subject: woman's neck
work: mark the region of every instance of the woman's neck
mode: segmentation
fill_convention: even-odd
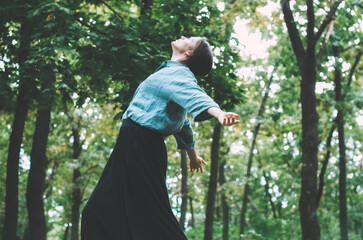
[[[184,54],[177,53],[173,53],[171,59],[171,61],[176,61],[180,62],[185,59],[185,58]]]

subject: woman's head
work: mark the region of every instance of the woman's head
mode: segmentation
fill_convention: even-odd
[[[178,61],[185,64],[196,76],[201,76],[205,75],[209,73],[212,67],[213,63],[213,55],[209,44],[204,38],[198,37],[194,37],[188,38],[182,37],[178,40],[172,42],[173,53],[173,57]]]

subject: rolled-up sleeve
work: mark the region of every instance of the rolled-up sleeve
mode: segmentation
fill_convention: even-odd
[[[193,116],[194,121],[198,122],[210,119],[212,116],[208,114],[206,110],[212,107],[219,107],[217,103],[214,102],[212,98],[207,95],[198,85],[196,81],[188,79],[189,80],[174,81],[172,82],[174,91],[171,96],[171,100],[177,103]]]
[[[180,149],[185,150],[194,149],[195,143],[195,141],[193,135],[193,131],[190,124],[190,120],[186,117],[184,124],[182,128],[178,133],[174,134],[177,144],[177,148]]]

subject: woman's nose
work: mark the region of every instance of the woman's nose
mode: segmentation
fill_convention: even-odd
[[[183,36],[181,36],[181,39],[184,40],[186,38]]]

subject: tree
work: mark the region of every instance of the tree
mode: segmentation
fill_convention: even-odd
[[[300,94],[302,109],[302,151],[301,190],[300,203],[302,235],[303,239],[320,239],[320,230],[316,211],[317,207],[316,199],[317,191],[317,176],[316,176],[318,160],[317,156],[318,150],[318,115],[316,111],[316,103],[315,88],[318,64],[320,64],[320,59],[316,56],[321,56],[321,54],[316,55],[315,48],[318,40],[327,26],[332,20],[339,5],[343,1],[334,2],[328,14],[315,33],[315,17],[313,1],[309,0],[306,1],[307,13],[307,31],[306,42],[307,46],[305,50],[290,7],[289,0],[281,0],[282,10],[295,56],[297,60],[302,79],[301,81]],[[325,42],[323,42],[321,48],[324,49]]]
[[[180,210],[181,214],[180,217],[179,222],[183,229],[184,231],[185,229],[185,224],[186,216],[188,201],[188,182],[187,184],[188,176],[188,168],[186,152],[185,150],[181,150],[181,169],[182,177],[181,182],[182,180],[181,187],[181,195],[182,201]]]
[[[246,176],[247,180],[244,187],[243,199],[241,211],[240,216],[240,235],[244,235],[244,229],[245,227],[247,206],[249,191],[249,179],[251,174],[251,170],[254,154],[257,137],[259,130],[261,126],[261,119],[263,119],[263,117],[265,109],[266,102],[270,91],[270,87],[274,76],[274,71],[273,71],[266,85],[266,87],[263,99],[262,99],[258,114],[257,116],[258,122],[254,128],[252,141],[249,152],[247,171]]]
[[[213,134],[211,152],[210,175],[207,196],[206,217],[204,235],[204,240],[213,239],[213,227],[215,203],[216,192],[217,186],[218,174],[219,145],[221,137],[222,131],[222,124],[217,123],[213,130]]]
[[[18,185],[19,181],[18,177],[19,165],[19,155],[22,142],[25,120],[28,112],[32,89],[34,84],[34,80],[31,75],[31,64],[27,63],[30,54],[31,46],[31,40],[33,28],[33,22],[25,17],[36,5],[38,1],[27,2],[27,8],[22,8],[23,11],[15,12],[17,13],[16,17],[12,16],[16,20],[20,20],[21,24],[20,35],[20,45],[17,56],[19,67],[19,76],[20,80],[15,113],[12,128],[12,132],[10,136],[7,161],[6,182],[5,216],[2,238],[4,239],[15,240],[16,238],[18,215]],[[25,7],[25,2],[21,2],[22,6]],[[11,17],[8,21],[12,21]]]
[[[334,45],[333,50],[336,62],[335,71],[335,91],[338,114],[337,115],[337,122],[339,138],[339,198],[339,202],[340,208],[339,215],[341,234],[341,240],[347,240],[348,238],[347,210],[346,185],[346,149],[344,133],[344,114],[342,106],[343,101],[342,95],[341,72],[338,59],[337,60],[338,52],[338,47]]]
[[[44,205],[43,198],[45,183],[45,179],[47,163],[46,151],[50,124],[51,105],[53,104],[54,90],[51,90],[55,81],[55,77],[52,70],[48,67],[43,68],[45,77],[43,80],[42,93],[38,100],[38,106],[35,130],[33,138],[32,150],[31,151],[31,165],[29,173],[26,196],[29,221],[29,239],[34,240],[36,239],[45,240],[47,232],[46,227],[46,222],[44,212]]]
[[[225,193],[222,189],[221,196],[222,213],[223,223],[223,236],[222,234],[223,240],[228,240],[229,230],[229,207],[227,202],[227,198]],[[219,166],[219,184],[222,188],[224,183],[226,183],[225,172],[226,161],[227,160],[223,159]]]

